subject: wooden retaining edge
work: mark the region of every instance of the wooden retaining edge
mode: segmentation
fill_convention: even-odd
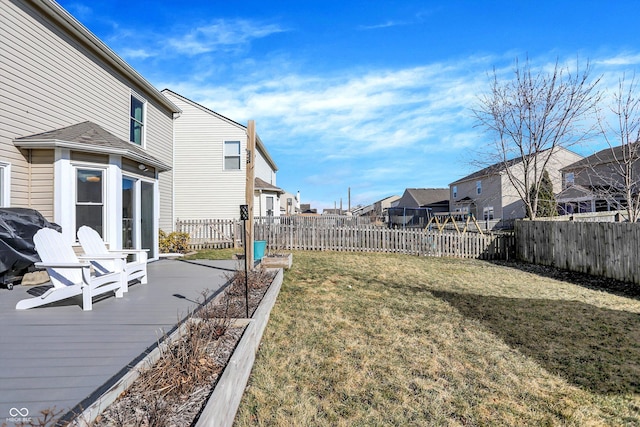
[[[92,404],[70,422],[72,427],[90,427],[98,416],[118,398],[139,376],[142,371],[157,362],[161,354],[159,346],[155,346],[155,348],[134,366]],[[217,385],[216,390],[221,386],[229,366],[239,352],[240,347],[250,329],[255,331],[259,330],[259,343],[271,310],[278,294],[283,280],[283,270],[280,268],[269,289],[263,298],[252,319],[232,319],[232,325],[239,327],[248,325],[227,366]],[[257,344],[255,350],[251,355],[251,363],[244,383],[241,390],[229,424],[201,424],[199,420],[197,426],[204,425],[231,425],[241,399],[254,360],[257,349]],[[180,337],[184,335],[184,331],[187,326],[186,320],[167,337],[162,344],[170,344]],[[265,324],[258,327],[252,327],[260,317]],[[263,308],[267,304],[266,316],[258,316]],[[200,418],[202,418],[212,399],[212,394]],[[212,302],[221,297],[225,293],[221,293],[212,300]],[[278,290],[271,295],[274,288]]]
[[[187,323],[190,320],[185,320],[182,324],[171,333],[160,345],[156,345],[149,353],[131,368],[106,391],[80,414],[71,421],[70,425],[76,427],[90,427],[99,415],[118,399],[119,396],[131,386],[144,370],[151,366],[158,361],[161,355],[160,346],[169,345],[184,334]]]
[[[245,330],[240,341],[233,353],[212,394],[208,400],[197,422],[195,427],[221,427],[232,426],[242,397],[251,372],[262,336],[268,322],[271,311],[275,303],[283,281],[283,269],[278,269],[277,274],[254,314],[251,322]]]

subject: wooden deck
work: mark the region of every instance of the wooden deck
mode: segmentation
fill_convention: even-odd
[[[228,275],[238,266],[236,260],[188,262],[175,260],[162,260],[148,264],[149,284],[134,284],[121,300],[111,297],[93,303],[93,311],[83,311],[77,303],[43,307],[22,311],[14,310],[17,300],[29,297],[28,291],[34,287],[17,286],[12,290],[0,289],[0,424],[15,425],[15,419],[25,415],[36,419],[42,410],[55,408],[66,412],[86,407],[156,345],[163,332],[169,333],[203,299],[202,292],[206,290],[209,297],[218,293],[226,284]]]

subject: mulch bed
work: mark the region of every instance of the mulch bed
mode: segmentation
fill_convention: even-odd
[[[131,386],[97,418],[93,425],[97,427],[140,426],[190,426],[198,418],[247,326],[235,326],[232,319],[246,319],[246,304],[244,272],[240,271],[229,277],[231,283],[223,293],[212,301],[200,307],[186,326],[181,336],[170,345],[161,344],[161,355],[158,362],[144,370]],[[251,316],[262,300],[274,276],[265,270],[258,270],[249,275],[249,311]]]

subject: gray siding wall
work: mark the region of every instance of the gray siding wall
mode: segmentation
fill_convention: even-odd
[[[131,88],[144,97],[145,92],[128,81],[77,41],[47,21],[21,1],[0,0],[0,94],[0,159],[12,163],[11,192],[13,206],[39,208],[50,219],[52,199],[41,200],[39,195],[31,193],[33,189],[29,186],[30,169],[27,154],[14,147],[11,139],[63,127],[87,120],[92,121],[124,140],[129,139],[129,105]],[[171,165],[172,152],[172,117],[170,113],[147,98],[147,148],[150,154]],[[172,207],[171,174],[167,172],[160,180],[161,223],[173,227]]]

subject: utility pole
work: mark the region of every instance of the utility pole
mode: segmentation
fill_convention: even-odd
[[[247,127],[246,177],[245,194],[246,203],[248,207],[248,217],[245,240],[246,250],[246,260],[253,271],[254,261],[254,250],[253,246],[254,238],[253,232],[254,218],[253,208],[254,204],[255,170],[255,155],[256,139],[255,120],[249,120]]]

